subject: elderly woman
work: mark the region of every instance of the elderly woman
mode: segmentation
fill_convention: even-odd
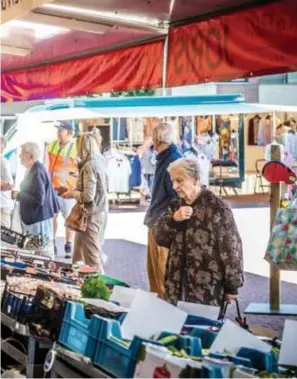
[[[153,233],[157,244],[170,249],[166,268],[165,281],[165,299],[175,305],[179,300],[208,305],[220,306],[224,300],[229,302],[236,299],[239,287],[243,286],[243,262],[242,243],[231,211],[227,204],[213,193],[200,185],[199,167],[197,160],[182,158],[170,164],[168,169],[174,188],[180,199],[172,203],[169,212],[162,215],[154,226]]]
[[[92,132],[85,133],[79,136],[77,142],[77,152],[80,159],[79,170],[79,176],[77,180],[76,190],[69,190],[61,196],[65,198],[75,198],[77,201],[82,200],[88,212],[87,230],[84,232],[76,232],[74,241],[73,262],[83,261],[88,265],[98,268],[103,274],[102,259],[101,236],[100,232],[104,226],[106,216],[107,204],[106,179],[105,166],[100,153],[100,138],[95,128]]]
[[[54,215],[58,210],[58,205],[55,193],[51,184],[48,172],[44,166],[39,160],[41,152],[37,144],[31,142],[27,142],[21,146],[21,151],[20,158],[21,162],[27,169],[25,177],[20,186],[20,192],[13,191],[13,197],[20,202],[20,214],[23,225],[23,231],[30,236],[31,240],[30,247],[43,248],[52,247],[53,237],[53,219]]]

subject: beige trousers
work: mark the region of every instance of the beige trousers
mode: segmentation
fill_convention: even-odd
[[[148,233],[148,239],[147,262],[147,268],[148,276],[150,287],[150,291],[158,294],[158,296],[163,298],[165,290],[164,289],[164,282],[166,266],[167,259],[169,250],[163,247],[158,246],[155,241],[153,235],[152,230],[153,229],[149,228]]]
[[[105,214],[104,212],[99,212],[89,216],[88,221],[87,230],[84,232],[76,232],[75,234],[73,254],[73,263],[80,261],[84,261],[88,266],[96,267],[100,269],[101,273],[104,273],[101,260],[102,258],[102,249],[100,241],[100,230],[104,224]]]

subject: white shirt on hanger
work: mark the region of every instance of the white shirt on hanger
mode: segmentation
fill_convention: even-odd
[[[116,157],[110,157],[107,163],[108,188],[109,193],[129,193],[130,188],[129,187],[129,179],[132,171],[130,162],[124,155]]]

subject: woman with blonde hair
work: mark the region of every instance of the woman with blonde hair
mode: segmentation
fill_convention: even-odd
[[[76,232],[74,241],[73,262],[83,261],[88,265],[98,268],[103,274],[102,259],[102,250],[100,236],[101,229],[103,228],[105,220],[107,205],[106,179],[105,166],[100,153],[101,137],[95,128],[93,131],[84,133],[79,136],[77,140],[77,147],[78,157],[80,161],[79,166],[79,175],[77,181],[76,190],[69,190],[63,194],[63,198],[74,198],[78,201],[82,201],[88,212],[88,217],[87,228],[85,232]]]

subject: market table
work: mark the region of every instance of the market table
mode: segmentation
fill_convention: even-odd
[[[39,377],[43,377],[43,364],[46,354],[52,347],[52,343],[39,340],[30,335],[27,326],[23,325],[1,312],[1,350],[14,361],[26,369],[26,376],[30,378]],[[23,346],[22,350],[19,348]]]
[[[111,378],[115,377],[105,371],[99,368],[94,366],[91,362],[86,360],[81,356],[72,352],[62,351],[59,348],[59,344],[55,350],[55,357],[52,369],[51,370],[51,378]]]

